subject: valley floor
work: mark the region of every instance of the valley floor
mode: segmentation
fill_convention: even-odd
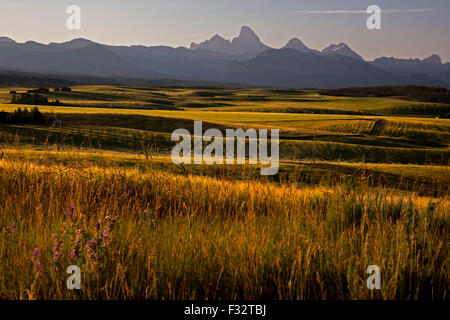
[[[449,159],[450,121],[420,113],[428,107],[447,111],[448,105],[419,103],[402,98],[350,98],[326,97],[312,91],[187,89],[138,88],[103,86],[74,87],[71,93],[49,93],[62,101],[62,106],[39,106],[39,110],[60,124],[0,123],[0,299],[422,299],[449,300],[450,285],[449,236],[450,232]],[[204,129],[213,128],[280,128],[280,172],[273,177],[261,177],[257,165],[174,165],[170,159],[171,134],[177,127],[193,131],[193,120],[202,120]],[[66,290],[68,265],[80,266],[82,289],[76,291]],[[366,283],[369,265],[379,265],[382,277],[382,290],[368,290]],[[7,104],[10,89],[21,91],[27,88],[0,89],[0,110],[11,112],[22,106]],[[398,114],[398,110],[414,110],[418,113]]]

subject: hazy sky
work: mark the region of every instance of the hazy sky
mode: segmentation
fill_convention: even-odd
[[[307,46],[321,50],[331,43],[345,42],[366,59],[372,59],[379,56],[414,57],[424,58],[434,53],[438,54],[446,61],[450,61],[450,0],[267,0],[87,0],[0,0],[0,36],[6,36],[20,42],[31,40],[45,43],[52,42],[61,42],[80,37],[103,43],[129,45],[134,44],[153,45],[188,46],[192,42],[201,42],[217,33],[229,39],[237,35],[242,25],[248,25],[258,34],[263,42],[274,47],[282,47],[291,37],[299,37]],[[378,5],[387,12],[382,14],[382,30],[369,31],[365,26],[368,15],[364,12],[371,3]],[[66,9],[70,4],[80,5],[82,12],[82,30],[71,31],[66,28]]]

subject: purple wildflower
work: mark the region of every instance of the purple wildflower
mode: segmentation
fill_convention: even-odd
[[[101,224],[100,226],[100,220],[97,220],[97,221],[95,226],[97,233],[100,229]]]
[[[91,239],[86,242],[86,247],[91,250],[94,251],[96,250],[98,244],[96,240],[95,239]]]
[[[10,227],[10,231],[13,233],[16,232],[17,228],[16,224],[12,224]]]
[[[103,231],[102,235],[104,238],[108,239],[110,235],[110,232],[106,230],[104,231]]]
[[[34,248],[33,251],[33,258],[35,259],[39,259],[41,251],[40,253],[40,250],[38,248]]]
[[[58,235],[56,234],[52,234],[53,242],[53,251],[55,252],[59,251],[58,250],[62,245],[62,241],[60,241]]]
[[[36,272],[40,271],[40,266],[41,264],[39,258],[41,253],[39,249],[38,248],[34,248],[33,251],[33,271]]]
[[[56,251],[57,252],[54,252],[53,258],[55,261],[59,259],[60,255],[60,253]]]
[[[90,259],[95,263],[97,260],[97,256],[96,251],[98,244],[98,243],[96,239],[91,239],[86,242],[87,253]]]
[[[69,256],[71,259],[75,259],[77,256],[77,254],[75,250],[71,250],[73,251],[70,251]]]
[[[74,207],[72,203],[71,202],[67,211],[67,216],[69,219],[70,220],[74,219],[73,218],[74,212]]]

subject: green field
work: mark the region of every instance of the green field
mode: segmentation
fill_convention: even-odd
[[[61,120],[64,125],[5,124],[0,127],[0,142],[7,150],[14,146],[27,150],[87,151],[118,152],[124,157],[167,157],[165,167],[172,167],[168,156],[174,145],[170,138],[173,131],[178,128],[185,128],[193,133],[193,120],[203,120],[203,129],[218,128],[224,133],[226,128],[275,128],[280,130],[280,158],[283,162],[278,176],[293,178],[301,165],[303,171],[300,179],[316,183],[325,177],[337,177],[361,171],[361,166],[374,177],[388,177],[383,180],[387,185],[395,185],[406,179],[408,183],[420,184],[421,180],[430,185],[432,168],[447,168],[450,151],[450,120],[416,114],[423,104],[405,97],[364,97],[360,98],[324,96],[313,90],[249,89],[197,89],[97,86],[80,86],[73,88],[72,92],[51,92],[45,95],[50,99],[60,99],[61,106],[39,106],[40,110],[53,119]],[[0,110],[11,112],[19,107],[33,107],[9,104],[10,90],[23,93],[29,88],[2,88],[0,92]],[[391,112],[395,107],[406,107],[410,109],[419,108],[411,114],[396,115]],[[441,190],[448,190],[448,175],[439,184]],[[428,103],[428,108],[441,108],[445,110],[450,106]],[[378,133],[371,135],[372,129],[377,121],[381,123]],[[192,172],[204,173],[203,166],[192,166]]]
[[[78,86],[71,92],[51,92],[47,95],[53,99],[58,99],[66,105],[81,107],[92,107],[130,109],[182,110],[250,112],[291,113],[330,113],[379,115],[396,114],[418,114],[435,115],[450,112],[450,107],[446,104],[428,103],[417,101],[404,97],[389,97],[385,98],[369,97],[340,97],[324,96],[313,90],[253,89],[184,89],[103,86]],[[9,91],[14,90],[19,93],[27,90],[29,88],[0,88],[0,103],[8,103],[11,99]]]
[[[69,92],[51,92],[43,95],[61,102],[59,106],[37,106],[48,119],[47,123],[0,123],[0,276],[0,299],[377,299],[425,299],[448,300],[450,287],[448,243],[450,231],[449,192],[450,119],[435,117],[450,112],[450,105],[415,101],[406,97],[326,97],[314,90],[123,87],[119,86],[76,86]],[[171,160],[171,132],[182,127],[193,133],[194,120],[203,120],[203,129],[216,128],[224,132],[228,128],[280,129],[280,170],[276,176],[262,177],[256,165],[174,165]],[[73,263],[82,266],[84,289],[75,294],[64,289],[65,266]],[[372,292],[365,287],[366,269],[369,264],[379,265],[383,273],[383,290]],[[34,106],[10,104],[10,91],[25,92],[28,88],[0,88],[0,112]],[[66,212],[71,202],[75,207],[75,217],[68,220]],[[30,258],[34,248],[39,248],[41,256]],[[63,243],[61,249],[55,252],[54,241]],[[90,249],[88,240],[95,240],[98,246]],[[108,234],[107,240],[100,234],[104,227]],[[102,230],[95,230],[99,220]],[[77,236],[76,229],[85,230]]]

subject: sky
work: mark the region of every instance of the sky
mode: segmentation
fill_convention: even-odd
[[[19,42],[32,40],[44,43],[55,42],[62,42],[81,37],[105,44],[120,45],[152,45],[189,46],[191,42],[201,42],[217,33],[230,40],[239,33],[241,26],[246,25],[251,27],[265,44],[277,48],[284,46],[290,38],[297,37],[309,47],[320,50],[332,43],[345,42],[366,59],[370,60],[382,56],[392,56],[400,58],[425,58],[435,53],[440,55],[444,61],[450,61],[450,0],[266,0],[84,0],[0,0],[0,36],[9,37]],[[382,30],[367,30],[366,21],[369,15],[365,11],[369,5],[379,5],[383,11],[381,16]],[[66,12],[68,5],[78,5],[81,9],[81,30],[68,30],[65,22],[69,16]]]

